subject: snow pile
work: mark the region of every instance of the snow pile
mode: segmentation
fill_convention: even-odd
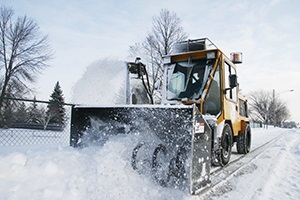
[[[134,138],[130,137],[118,137],[111,138],[103,147],[91,147],[80,150],[68,147],[60,148],[59,147],[53,148],[29,150],[21,152],[2,153],[0,159],[0,170],[5,173],[0,173],[0,199],[98,199],[161,199],[161,197],[169,199],[177,199],[178,195],[184,195],[181,191],[174,191],[158,186],[148,177],[139,174],[132,169],[130,161],[133,147],[136,143]]]
[[[0,199],[74,199],[101,199],[105,200],[126,199],[200,199],[196,196],[191,196],[185,191],[174,189],[161,187],[155,184],[151,178],[145,175],[141,175],[132,169],[130,161],[133,147],[136,145],[137,137],[130,135],[119,135],[110,138],[102,147],[91,147],[83,149],[74,149],[70,147],[42,147],[16,151],[8,151],[0,146]],[[287,131],[287,135],[283,137],[274,145],[273,145],[257,158],[253,160],[249,167],[241,171],[239,175],[228,181],[227,191],[216,191],[216,194],[209,197],[215,199],[259,199],[297,199],[300,195],[300,189],[298,185],[300,182],[300,130],[270,129],[253,129],[253,148],[254,148],[275,137]]]

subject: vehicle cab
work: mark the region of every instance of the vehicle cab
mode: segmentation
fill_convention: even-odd
[[[227,136],[228,152],[231,152],[232,143],[238,140],[238,136],[244,133],[249,122],[247,111],[247,101],[239,98],[239,85],[237,79],[237,73],[236,64],[242,62],[242,53],[231,53],[231,60],[207,38],[195,40],[190,40],[178,43],[173,54],[164,57],[164,82],[162,104],[184,104],[186,105],[193,104],[197,105],[201,114],[205,116],[209,116],[215,119],[214,136],[215,141],[213,145],[219,144],[223,134],[225,127],[229,127]],[[217,146],[215,149],[219,149]]]

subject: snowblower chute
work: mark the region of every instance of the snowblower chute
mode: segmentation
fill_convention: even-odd
[[[102,145],[111,137],[118,134],[126,134],[141,138],[139,142],[133,144],[132,151],[131,163],[132,167],[140,173],[148,173],[162,186],[174,185],[184,187],[189,187],[192,193],[209,183],[209,172],[211,153],[211,131],[208,125],[199,112],[197,106],[137,106],[115,107],[85,107],[75,106],[72,111],[71,138],[71,146],[77,147],[81,147],[93,145]]]

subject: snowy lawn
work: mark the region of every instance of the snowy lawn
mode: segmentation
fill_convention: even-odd
[[[164,199],[169,200],[174,199],[203,199],[198,196],[190,196],[187,191],[159,187],[148,177],[139,174],[132,169],[130,162],[132,148],[136,143],[135,139],[130,136],[114,137],[106,143],[103,148],[91,147],[80,150],[64,146],[25,146],[17,150],[7,147],[0,147],[0,199],[67,199],[102,199],[106,200],[129,199]],[[287,129],[271,128],[269,129],[252,129],[253,137],[253,148],[254,148],[283,133],[287,134],[250,163],[248,167],[227,181],[228,187],[223,191],[217,191],[209,198],[218,199],[300,199],[300,129]]]

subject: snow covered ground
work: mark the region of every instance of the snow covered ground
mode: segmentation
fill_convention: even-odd
[[[132,169],[130,162],[132,147],[135,140],[132,136],[119,136],[111,139],[102,147],[91,147],[79,150],[66,146],[25,146],[17,148],[0,147],[0,199],[52,199],[83,199],[87,200],[94,199],[108,200],[127,199],[160,199],[173,200],[182,199],[188,200],[205,199],[300,199],[300,129],[295,129],[268,128],[270,129],[252,129],[253,135],[252,149],[282,134],[286,134],[256,157],[250,161],[249,165],[227,179],[219,187],[209,191],[209,195],[195,196],[190,196],[187,191],[157,186],[150,178],[144,175],[140,175]]]

